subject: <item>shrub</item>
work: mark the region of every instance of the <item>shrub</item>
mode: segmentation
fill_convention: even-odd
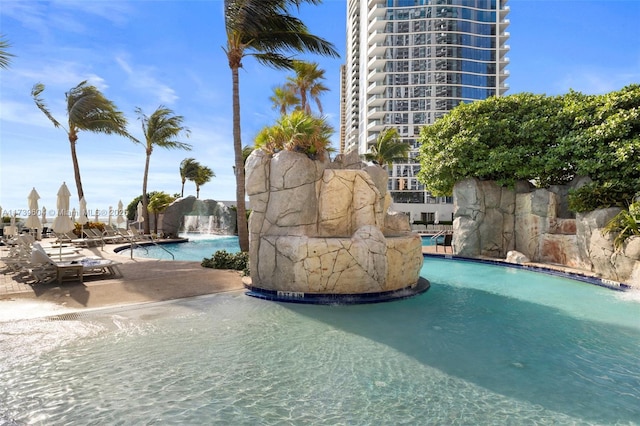
[[[220,250],[215,252],[211,258],[204,258],[201,264],[204,267],[216,269],[227,269],[243,271],[245,275],[249,275],[249,258],[247,252],[230,253],[225,250]]]
[[[603,234],[612,233],[616,233],[614,240],[614,245],[617,250],[621,249],[625,241],[632,236],[640,236],[640,200],[631,204],[627,210],[623,210],[614,217],[611,220],[603,229]]]

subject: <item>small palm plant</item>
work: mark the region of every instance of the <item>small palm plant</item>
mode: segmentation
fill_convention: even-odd
[[[382,167],[390,166],[395,162],[406,161],[410,147],[407,143],[401,141],[396,128],[388,128],[379,134],[375,144],[370,148],[370,152],[364,154],[365,160],[374,162]]]
[[[255,144],[256,148],[260,148],[271,154],[284,150],[299,152],[306,154],[309,158],[313,159],[324,160],[326,153],[331,152],[330,138],[334,130],[326,121],[326,119],[309,115],[299,109],[288,115],[281,116],[274,126],[263,128],[256,137]]]
[[[635,201],[637,202],[631,203],[628,210],[623,210],[609,221],[603,230],[603,234],[612,233],[616,233],[613,243],[616,250],[621,250],[625,242],[632,236],[640,236],[640,201]]]

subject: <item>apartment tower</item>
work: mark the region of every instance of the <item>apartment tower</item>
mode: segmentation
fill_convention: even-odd
[[[507,0],[347,0],[347,47],[346,63],[341,71],[341,110],[340,149],[345,153],[356,151],[360,154],[367,152],[380,133],[389,127],[396,127],[402,140],[411,146],[408,162],[392,165],[388,188],[394,201],[394,210],[410,213],[411,220],[450,220],[453,210],[451,197],[436,198],[431,196],[416,179],[419,168],[417,139],[422,126],[430,124],[459,104],[502,95],[507,91],[508,40],[509,34],[506,30],[509,24]]]

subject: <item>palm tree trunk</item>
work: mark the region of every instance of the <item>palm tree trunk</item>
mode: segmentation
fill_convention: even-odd
[[[238,67],[231,67],[233,84],[232,88],[233,100],[233,131],[235,159],[237,218],[237,225],[240,250],[243,252],[249,252],[249,239],[245,200],[245,177],[244,162],[241,138],[240,111]]]
[[[76,151],[76,142],[78,138],[76,132],[72,129],[69,133],[69,138],[71,149],[71,154],[74,172],[76,186],[78,194],[78,200],[81,200],[84,196],[79,167]]]
[[[151,153],[147,153],[146,158],[144,173],[143,179],[142,198],[143,211],[144,225],[144,234],[150,234],[150,229],[148,207],[147,189],[148,177],[148,173]]]

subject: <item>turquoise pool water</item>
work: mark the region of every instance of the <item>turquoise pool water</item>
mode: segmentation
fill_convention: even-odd
[[[377,425],[529,425],[640,425],[640,295],[636,292],[619,292],[579,282],[515,269],[428,257],[421,272],[433,285],[427,293],[402,301],[370,305],[322,306],[273,303],[234,293],[49,318],[0,322],[0,424],[102,424]]]
[[[134,257],[145,257],[166,260],[172,260],[171,256],[166,250],[174,254],[175,260],[200,261],[206,257],[212,257],[213,253],[218,250],[225,250],[230,253],[235,253],[239,251],[239,245],[235,236],[206,236],[182,235],[190,240],[185,243],[162,244],[162,248],[156,246],[140,247],[134,249]],[[434,245],[436,243],[429,237],[422,237],[422,246]],[[124,255],[130,255],[130,250],[125,250],[120,253]]]

